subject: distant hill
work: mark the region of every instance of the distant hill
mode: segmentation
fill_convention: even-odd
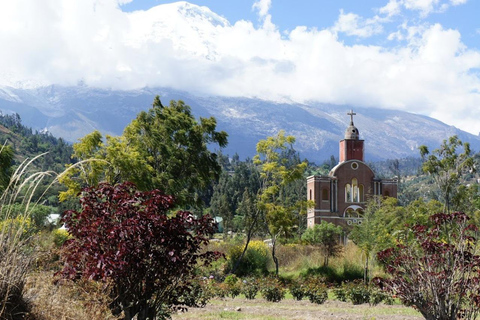
[[[55,136],[73,142],[96,129],[105,134],[120,135],[127,124],[141,111],[149,109],[156,94],[160,95],[163,103],[167,104],[171,100],[183,100],[190,105],[195,116],[200,117],[214,116],[218,122],[217,129],[226,131],[229,135],[229,144],[223,153],[231,155],[238,153],[241,158],[252,157],[255,153],[255,146],[258,140],[275,134],[282,129],[298,138],[295,147],[303,158],[320,163],[332,155],[338,158],[338,141],[342,139],[350,119],[346,114],[352,108],[357,114],[354,119],[356,125],[360,132],[360,137],[365,140],[366,161],[411,157],[418,157],[418,146],[424,144],[432,148],[438,147],[443,140],[453,135],[458,135],[462,141],[470,142],[474,151],[480,151],[480,138],[471,134],[428,117],[400,111],[314,103],[302,104],[277,103],[255,99],[197,96],[193,94],[162,88],[147,88],[139,90],[121,91],[92,88],[84,86],[66,87],[52,85],[33,89],[0,88],[0,109],[6,114],[17,112],[21,117],[24,124],[38,130],[47,130]]]
[[[54,171],[58,173],[62,172],[65,168],[65,164],[72,162],[71,155],[73,151],[72,145],[61,138],[54,137],[51,133],[37,131],[23,124],[21,118],[18,114],[0,114],[0,140],[2,144],[6,144],[12,146],[14,151],[14,165],[18,165],[25,160],[32,159],[37,156],[42,155],[31,164],[36,171]]]

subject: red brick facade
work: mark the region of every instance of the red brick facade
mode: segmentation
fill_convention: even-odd
[[[339,152],[340,163],[332,169],[328,176],[311,176],[307,178],[307,199],[315,201],[315,207],[309,210],[307,218],[307,226],[312,227],[323,220],[334,223],[346,228],[355,224],[361,223],[364,209],[368,198],[374,195],[397,197],[397,180],[376,179],[374,173],[371,169],[364,161],[364,140],[360,140],[358,130],[353,123],[353,117],[354,113],[350,111],[351,119],[350,125],[345,132],[345,139],[340,141]]]

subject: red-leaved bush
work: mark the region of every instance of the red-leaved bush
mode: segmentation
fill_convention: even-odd
[[[383,289],[398,296],[405,304],[414,306],[428,320],[476,319],[480,309],[480,257],[476,253],[477,241],[476,243],[477,227],[469,223],[469,218],[463,213],[458,212],[449,214],[440,213],[430,216],[431,225],[417,225],[411,228],[402,242],[391,248],[382,251],[377,254],[378,259],[384,266],[386,271],[391,277],[384,279],[378,278],[372,279]]]
[[[219,253],[202,251],[202,247],[208,243],[208,236],[214,232],[213,220],[207,216],[196,218],[189,212],[179,211],[173,216],[166,215],[174,202],[173,197],[156,190],[148,192],[139,192],[131,182],[114,186],[102,183],[97,187],[84,189],[80,196],[81,211],[66,211],[62,219],[73,238],[64,244],[64,267],[60,275],[70,279],[86,278],[104,282],[111,286],[112,298],[111,308],[113,314],[120,314],[123,310],[125,319],[132,319],[136,314],[138,319],[152,319],[168,317],[172,306],[184,304],[186,300],[192,304],[191,296],[186,299],[190,292],[194,268],[198,263],[208,263],[218,257]]]

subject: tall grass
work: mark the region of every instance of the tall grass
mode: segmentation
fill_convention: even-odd
[[[32,173],[27,170],[32,166],[32,162],[42,155],[40,155],[30,160],[27,160],[20,164],[11,177],[9,184],[0,196],[0,319],[14,319],[21,318],[28,310],[28,304],[25,298],[24,292],[27,275],[32,261],[34,257],[32,253],[30,244],[31,240],[31,235],[27,232],[30,228],[31,224],[30,211],[37,204],[32,201],[33,196],[39,186],[44,179],[53,175],[53,172],[42,172]],[[21,203],[23,209],[20,213],[14,210],[13,203]]]

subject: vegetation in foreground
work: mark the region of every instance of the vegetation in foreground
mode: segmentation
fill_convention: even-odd
[[[232,159],[208,150],[207,145],[225,146],[228,134],[216,130],[215,118],[195,120],[184,103],[172,101],[169,106],[163,106],[157,96],[151,110],[140,114],[126,129],[122,137],[107,137],[105,141],[96,133],[89,134],[73,147],[74,161],[61,161],[69,167],[59,175],[36,164],[43,156],[21,163],[15,157],[16,144],[4,146],[0,157],[2,194],[0,205],[0,319],[166,319],[190,306],[205,306],[210,299],[214,304],[241,299],[279,306],[285,299],[299,301],[304,309],[332,303],[370,307],[400,302],[415,306],[426,319],[475,319],[480,308],[477,284],[479,279],[477,229],[479,223],[480,201],[475,172],[476,155],[472,155],[468,145],[453,137],[432,152],[424,147],[420,148],[424,175],[420,175],[429,185],[430,199],[424,199],[408,190],[400,190],[409,197],[370,200],[362,223],[348,233],[353,242],[345,247],[338,246],[334,240],[344,231],[327,224],[305,231],[305,212],[311,204],[305,200],[305,175],[314,168],[300,158],[293,148],[294,138],[281,132],[258,143],[256,158],[242,162],[236,155]],[[61,220],[70,230],[57,229],[58,225],[47,223],[47,215],[58,212],[59,202],[51,200],[61,192],[67,212]],[[215,227],[207,212],[223,217],[223,240],[213,241],[212,234]],[[29,148],[39,147],[44,142],[31,136]],[[20,132],[19,118],[8,118],[16,132]],[[220,311],[219,317],[237,317],[228,311]],[[393,171],[400,173],[400,167],[393,162]]]

